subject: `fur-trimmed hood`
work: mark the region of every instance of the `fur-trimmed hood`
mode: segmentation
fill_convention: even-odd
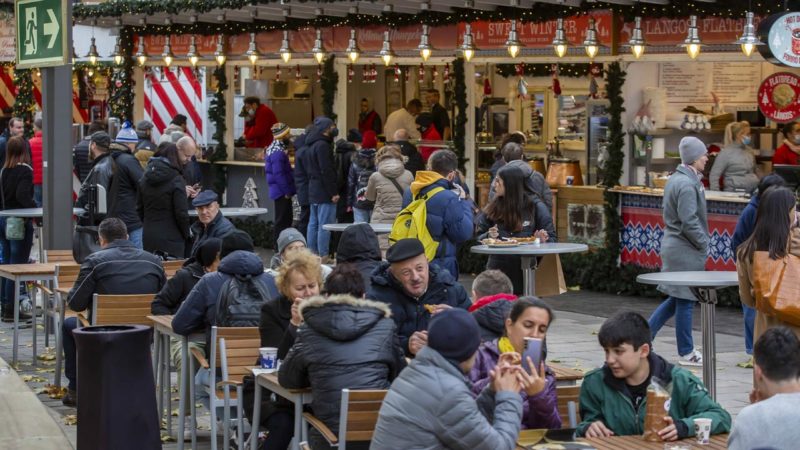
[[[391,309],[384,303],[370,300],[358,299],[349,295],[335,295],[330,297],[316,296],[304,300],[299,306],[299,311],[306,325],[321,334],[331,339],[339,341],[351,341],[363,335],[375,326],[378,321],[391,318]]]

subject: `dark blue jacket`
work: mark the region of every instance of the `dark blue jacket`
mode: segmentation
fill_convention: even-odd
[[[389,304],[392,312],[392,318],[395,322],[403,350],[409,356],[408,341],[413,332],[427,330],[431,315],[423,306],[427,305],[445,304],[453,307],[458,307],[466,310],[471,305],[471,301],[464,287],[454,279],[449,272],[433,264],[429,264],[429,276],[428,289],[419,299],[415,299],[406,293],[400,282],[395,279],[389,271],[390,263],[384,262],[373,271],[370,285],[366,294],[367,299],[382,301]]]
[[[287,196],[292,196],[296,193],[295,182],[288,156],[286,152],[284,143],[280,140],[274,140],[266,150],[267,154],[265,161],[265,172],[268,185],[270,198],[274,200]]]
[[[254,253],[241,250],[237,250],[223,258],[216,272],[206,274],[196,284],[178,310],[172,321],[173,330],[177,333],[186,336],[197,331],[205,331],[208,339],[212,326],[216,325],[217,302],[220,291],[224,283],[235,275],[256,275],[266,285],[271,299],[279,296],[276,285],[272,276],[264,272],[264,268],[261,259]]]
[[[309,156],[309,151],[306,142],[306,134],[302,134],[296,138],[294,143],[295,149],[295,165],[293,175],[297,195],[298,203],[303,206],[309,205],[308,167],[310,163]]]
[[[470,201],[460,199],[456,193],[449,191],[454,187],[447,179],[441,178],[423,187],[417,187],[425,182],[420,180],[420,174],[430,174],[431,172],[419,171],[416,179],[404,194],[403,203],[404,209],[412,200],[412,191],[416,195],[426,193],[436,187],[442,187],[446,189],[430,198],[427,203],[427,226],[433,240],[438,241],[439,245],[436,256],[431,262],[447,270],[457,279],[459,275],[457,260],[457,246],[465,242],[473,236],[474,232],[473,214]]]
[[[337,185],[336,170],[333,156],[332,137],[322,134],[333,125],[333,121],[325,117],[318,117],[306,137],[306,142],[309,154],[305,156],[304,160],[310,163],[306,168],[308,176],[308,191],[310,204],[332,203],[332,198],[338,194]]]
[[[759,195],[754,195],[744,209],[741,214],[737,222],[734,233],[731,240],[731,244],[734,261],[736,261],[737,248],[752,235],[755,225],[759,199]]]

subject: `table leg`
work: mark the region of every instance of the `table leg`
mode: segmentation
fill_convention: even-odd
[[[19,284],[16,278],[13,280],[14,296],[14,321],[13,340],[12,361],[12,365],[16,368],[18,356],[19,323],[20,306],[19,291]]]
[[[41,263],[45,262],[44,256],[44,252],[43,237],[42,228],[40,225],[39,227],[35,227],[37,233],[37,237],[39,258],[38,262]]]
[[[153,346],[154,350],[153,357],[154,376],[157,392],[157,407],[159,422],[159,426],[160,428],[164,418],[163,399],[163,383],[161,365],[161,353],[162,348],[161,341],[161,333],[159,332],[157,327],[154,327],[153,340]]]
[[[35,299],[32,295],[32,290],[28,288],[28,283],[24,282],[28,296],[31,301],[32,307],[31,313],[32,321],[32,366],[36,368],[37,362],[37,328],[37,319]]]
[[[195,382],[192,375],[195,373],[193,356],[190,355],[186,366],[182,364],[182,370],[188,366],[189,380],[190,415],[191,425],[191,449],[195,450],[197,442],[196,427],[196,411]]]
[[[65,311],[66,306],[63,301],[63,297],[61,293],[56,293],[55,301],[58,308],[58,317],[59,315],[58,325],[55,330],[56,336],[56,355],[55,376],[54,383],[57,387],[61,388],[61,381],[63,354],[63,342],[62,333]]]
[[[537,267],[537,258],[529,256],[521,256],[521,267],[523,275],[524,295],[527,296],[535,296],[535,271]]]
[[[185,429],[185,409],[184,404],[187,392],[185,388],[188,378],[187,367],[186,363],[189,356],[188,347],[188,337],[182,337],[181,358],[181,376],[179,382],[179,396],[178,419],[178,427],[180,435],[177,440],[177,450],[184,450],[183,430]],[[212,439],[217,438],[212,435]]]
[[[170,357],[169,359],[171,341],[169,335],[163,335],[162,340],[162,367],[163,390],[167,407],[167,430],[170,436],[172,435],[173,429],[173,423],[171,417],[171,384]]]
[[[40,289],[37,289],[42,298],[43,314],[43,321],[45,337],[45,350],[49,345],[49,336],[52,331],[51,323],[50,318],[51,314],[50,309],[51,308],[50,299],[45,292]],[[53,283],[49,283],[48,286],[51,290],[53,287]]]
[[[715,307],[717,300],[717,296],[716,289],[704,289],[705,293],[705,300],[701,304],[701,316],[703,340],[703,381],[712,399],[716,400],[716,357],[715,334]]]
[[[258,435],[260,427],[261,398],[262,394],[262,389],[259,384],[256,375],[254,393],[253,422],[251,425],[251,429],[250,450],[257,450],[258,442]]]
[[[302,416],[303,408],[302,395],[296,395],[294,401],[294,435],[291,446],[292,450],[300,450],[299,443],[302,436]]]

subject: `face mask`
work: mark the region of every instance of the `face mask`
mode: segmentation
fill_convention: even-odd
[[[248,115],[251,116],[251,117],[255,115],[255,110],[253,109],[249,109],[248,111]]]
[[[330,133],[330,136],[333,138],[337,137],[339,133],[339,132],[338,128],[333,128]]]
[[[751,143],[751,136],[745,136],[743,139],[742,143],[746,146],[750,145]]]
[[[795,135],[793,139],[793,142],[796,144],[800,144],[800,135]]]

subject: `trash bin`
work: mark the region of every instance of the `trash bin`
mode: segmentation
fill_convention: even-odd
[[[140,325],[94,326],[75,329],[73,333],[77,349],[77,393],[78,401],[77,448],[84,450],[138,450],[161,449],[161,443],[150,347],[152,335],[152,328]]]

